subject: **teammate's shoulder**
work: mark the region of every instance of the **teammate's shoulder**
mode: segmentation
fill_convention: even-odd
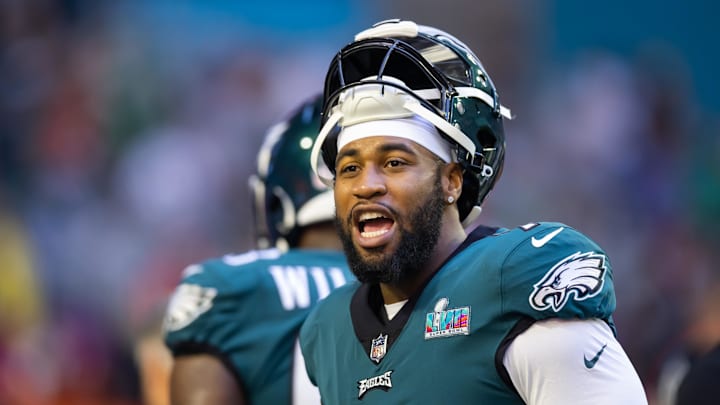
[[[268,263],[277,259],[282,253],[274,249],[267,250],[253,250],[240,254],[230,254],[205,260],[189,266],[182,271],[182,277],[169,299],[163,327],[171,340],[176,338],[175,332],[183,330],[182,336],[195,333],[203,328],[215,328],[216,314],[235,308],[244,300],[252,300],[269,290],[272,284],[262,281],[271,276],[260,270],[266,268]]]
[[[234,277],[260,267],[266,265],[268,261],[274,261],[281,257],[283,253],[276,249],[264,249],[262,250],[251,250],[243,253],[235,254],[237,253],[228,254],[218,257],[207,259],[201,262],[193,264],[185,268],[182,273],[182,278],[185,280],[210,277],[224,277],[229,275]]]
[[[346,266],[346,260],[344,255],[341,251],[328,249],[303,249],[295,248],[287,251],[277,260],[281,263],[292,265],[329,266],[335,266],[339,264]]]
[[[265,266],[269,262],[280,260],[287,253],[275,248],[268,249],[264,249],[252,250],[238,254],[227,254],[221,257],[208,262],[209,265],[215,265],[225,268],[246,269]]]
[[[283,253],[275,249],[266,249],[264,250],[253,250],[238,254],[229,254],[209,259],[189,265],[182,271],[179,286],[188,285],[211,288],[220,293],[237,292],[254,288],[258,285],[263,285],[260,281],[267,274],[262,270],[267,268],[269,263],[276,261]]]

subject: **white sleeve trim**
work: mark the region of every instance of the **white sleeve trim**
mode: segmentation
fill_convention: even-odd
[[[504,356],[503,363],[514,385],[525,402],[532,405],[561,404],[648,404],[647,399],[640,379],[629,359],[607,324],[600,319],[574,320],[551,319],[537,322],[513,340]]]

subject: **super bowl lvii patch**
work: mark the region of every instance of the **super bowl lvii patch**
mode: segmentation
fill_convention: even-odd
[[[470,322],[470,306],[447,309],[449,298],[440,298],[435,305],[434,311],[426,314],[425,336],[425,340],[440,337],[447,337],[457,335],[468,335]]]

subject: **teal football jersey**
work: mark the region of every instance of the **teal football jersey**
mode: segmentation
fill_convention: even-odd
[[[315,308],[302,328],[300,339],[310,379],[319,387],[324,404],[376,403],[381,404],[419,403],[426,404],[523,404],[501,362],[505,351],[511,340],[537,321],[548,318],[601,318],[614,328],[611,316],[616,305],[610,264],[603,250],[584,235],[565,225],[557,223],[533,223],[512,230],[479,228],[462,244],[427,283],[418,295],[411,298],[394,318],[388,321],[378,287],[356,283],[342,287]]]
[[[182,280],[172,296],[164,322],[165,343],[176,356],[195,353],[211,353],[219,357],[237,378],[251,403],[264,404],[290,404],[294,378],[292,374],[296,339],[300,327],[312,307],[334,289],[344,284],[353,277],[347,267],[345,257],[339,252],[326,251],[294,250],[284,253],[274,249],[252,251],[239,255],[230,255],[185,268]]]

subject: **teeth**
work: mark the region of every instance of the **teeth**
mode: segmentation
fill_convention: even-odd
[[[377,230],[379,231],[369,232],[361,232],[361,236],[365,238],[370,238],[377,237],[384,234],[388,232],[388,230]]]
[[[378,237],[387,233],[390,229],[384,229],[373,231],[364,231],[365,226],[364,226],[366,222],[372,220],[382,218],[388,218],[381,213],[377,212],[365,212],[360,215],[358,219],[361,236],[365,238],[373,238]]]
[[[361,214],[359,218],[359,221],[365,221],[374,219],[379,218],[385,218],[385,216],[379,213],[375,212],[367,212],[362,214]]]

